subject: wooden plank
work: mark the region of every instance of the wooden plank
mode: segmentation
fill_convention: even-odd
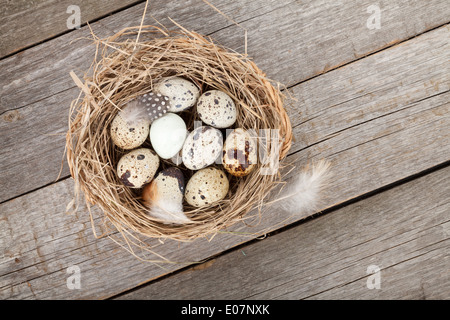
[[[332,161],[334,178],[324,195],[323,209],[372,191],[449,160],[450,118],[450,96],[448,76],[449,28],[445,26],[379,53],[340,68],[298,85],[292,91],[299,95],[311,80],[316,90],[311,92],[309,106],[301,119],[309,119],[305,124],[293,123],[301,127],[315,128],[326,135],[318,136],[305,147],[300,131],[296,131],[296,139],[290,159],[301,167],[309,160],[325,157]],[[179,264],[159,266],[143,263],[117,246],[108,238],[95,240],[91,233],[89,219],[85,208],[81,208],[77,216],[64,215],[65,207],[72,197],[72,181],[67,179],[0,205],[0,222],[1,248],[6,248],[0,261],[0,298],[27,298],[100,298],[112,296],[184,266],[190,261],[200,261],[247,241],[248,237],[222,232],[209,242],[204,239],[189,243],[151,241],[156,252]],[[306,214],[278,211],[271,212],[269,207],[261,224],[253,228],[244,228],[241,224],[234,226],[232,230],[262,234],[303,218]],[[84,280],[80,290],[69,290],[66,285],[66,269],[74,264],[79,266]],[[363,72],[380,70],[379,77],[359,77]],[[438,80],[439,86],[425,86],[428,74],[434,81]],[[361,92],[361,86],[374,95],[369,100]],[[362,111],[360,117],[351,116],[357,111],[370,106],[368,113]],[[351,81],[354,83],[345,90],[337,90]],[[338,129],[330,133],[322,126]],[[393,65],[389,73],[380,72]],[[416,92],[417,81],[423,88]],[[347,103],[346,109],[338,107]],[[409,73],[414,66],[416,73]],[[360,104],[361,109],[353,109]]]
[[[79,10],[80,16],[79,21],[80,25],[107,15],[124,8],[137,2],[136,0],[122,0],[104,1],[84,0],[74,1],[70,0],[56,1],[52,0],[36,1],[29,1],[25,0],[15,1],[0,0],[0,6],[2,9],[0,13],[0,19],[2,23],[0,26],[0,58],[4,56],[12,54],[17,51],[58,35],[73,29],[76,23],[73,19],[74,10]],[[73,9],[69,6],[78,6],[79,9]]]
[[[1,79],[0,85],[2,92],[0,99],[0,115],[6,111],[21,108],[76,86],[68,73],[73,70],[81,77],[88,69],[94,57],[95,50],[91,41],[85,40],[91,38],[89,28],[86,26],[79,29],[0,61],[0,69],[6,77]],[[230,22],[220,15],[209,23],[211,15],[214,11],[200,0],[193,1],[191,7],[185,2],[174,2],[172,7],[168,7],[165,0],[160,0],[152,4],[153,11],[149,12],[144,21],[145,24],[157,24],[153,17],[170,28],[174,25],[168,20],[168,16],[179,17],[178,21],[188,28],[191,28],[203,33],[214,33],[230,26]],[[103,38],[114,34],[123,28],[140,25],[145,4],[142,3],[93,23],[91,27],[95,35]],[[248,6],[246,19],[251,19],[255,16],[262,15],[275,6],[280,1],[271,0],[264,6],[260,6],[267,11],[257,8],[257,4],[253,1],[247,0],[239,4]],[[238,3],[230,1],[228,10],[235,10],[239,8]],[[76,97],[71,94],[72,100]],[[286,0],[280,4],[288,2]]]
[[[288,85],[293,85],[373,52],[414,36],[448,21],[450,9],[443,0],[429,2],[409,1],[407,6],[403,0],[392,1],[382,5],[383,26],[380,30],[367,30],[366,22],[369,16],[366,9],[373,3],[367,0],[356,3],[344,2],[316,1],[312,4],[287,1],[228,1],[217,4],[218,8],[249,30],[248,50],[257,64],[272,78]],[[0,182],[9,186],[0,191],[0,201],[4,201],[53,182],[58,175],[60,167],[60,159],[64,150],[64,140],[61,134],[67,130],[66,121],[69,101],[77,96],[74,84],[68,74],[70,70],[75,70],[79,76],[88,68],[94,49],[89,42],[75,39],[88,36],[87,27],[62,36],[0,61],[0,71],[4,76],[0,78],[0,132],[3,138],[0,150],[2,178]],[[243,31],[200,1],[192,1],[189,6],[178,2],[170,7],[163,4],[162,0],[151,5],[153,15],[161,22],[168,25],[167,15],[174,17],[187,28],[210,34],[224,45],[243,52]],[[94,23],[92,27],[97,35],[103,37],[112,34],[123,27],[139,24],[144,4],[140,4]],[[33,138],[34,146],[29,144],[29,131],[41,136]],[[62,177],[68,177],[68,170],[65,166]],[[24,168],[40,168],[40,170],[25,171]],[[26,114],[33,115],[33,120],[24,118]],[[153,23],[149,15],[145,23]],[[296,109],[304,108],[299,102]],[[50,124],[48,128],[37,131]],[[334,50],[325,50],[331,46]]]
[[[240,248],[215,259],[150,284],[122,296],[117,299],[270,299],[450,299],[450,257],[449,253],[450,239],[450,203],[448,195],[450,191],[450,166],[430,174],[309,221],[265,239]],[[368,268],[374,268],[379,267],[379,289],[369,289],[366,283],[375,284],[374,275]]]

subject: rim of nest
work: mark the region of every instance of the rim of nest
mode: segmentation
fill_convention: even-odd
[[[202,93],[209,88],[221,89],[235,100],[238,114],[234,128],[254,129],[257,133],[261,129],[279,129],[279,160],[285,158],[291,145],[292,131],[290,120],[284,108],[285,97],[280,90],[280,85],[270,80],[247,56],[215,44],[211,38],[207,38],[195,32],[184,29],[178,32],[165,30],[156,26],[138,26],[124,29],[111,37],[100,39],[93,35],[96,46],[96,53],[90,68],[82,81],[71,71],[71,76],[81,89],[80,95],[71,104],[69,116],[69,129],[66,136],[66,153],[70,171],[75,183],[74,191],[76,200],[83,191],[87,205],[94,204],[101,208],[106,218],[122,235],[129,244],[130,236],[136,240],[140,235],[151,238],[167,238],[184,241],[215,234],[239,221],[247,222],[249,211],[256,208],[259,215],[264,200],[280,179],[280,174],[261,175],[259,171],[263,165],[259,160],[255,169],[246,177],[234,177],[227,174],[230,184],[228,195],[224,200],[208,207],[194,208],[184,202],[185,214],[192,219],[192,223],[177,225],[163,223],[145,213],[148,209],[141,203],[139,194],[122,184],[116,174],[116,165],[121,155],[128,151],[115,147],[110,138],[109,125],[125,103],[152,89],[154,83],[163,77],[175,75],[189,79],[198,85]],[[195,105],[183,115],[190,131],[194,121],[199,119],[195,112],[191,112]],[[258,145],[270,151],[271,145],[270,140],[266,140],[264,146]],[[169,161],[161,159],[162,168],[172,165]],[[188,177],[191,173],[185,168],[181,168]],[[150,147],[148,140],[141,147]],[[265,139],[270,138],[270,132],[266,134]]]

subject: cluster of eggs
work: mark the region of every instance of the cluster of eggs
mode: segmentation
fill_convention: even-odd
[[[229,189],[229,181],[226,173],[236,176],[246,176],[255,168],[257,147],[252,137],[242,128],[233,128],[224,140],[223,129],[229,128],[235,124],[237,113],[235,102],[229,95],[222,91],[213,89],[202,93],[194,83],[181,77],[170,77],[163,79],[154,86],[153,90],[133,100],[113,119],[110,129],[112,141],[120,148],[128,151],[120,159],[117,165],[117,174],[122,183],[131,188],[143,188],[142,197],[144,201],[154,201],[175,202],[179,207],[184,200],[195,208],[213,204],[225,198]],[[179,113],[194,107],[202,124],[189,132],[185,122]],[[177,167],[182,164],[194,172],[186,185],[182,170]],[[160,159],[170,160],[174,165],[158,172]],[[152,148],[141,147],[148,137]]]

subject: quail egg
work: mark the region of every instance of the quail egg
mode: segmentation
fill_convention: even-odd
[[[130,151],[121,157],[117,165],[117,173],[120,180],[124,185],[133,188],[141,188],[145,184],[152,180],[159,166],[160,159],[153,150],[146,148],[141,148]]]
[[[180,112],[185,110],[193,106],[196,102],[200,94],[199,88],[192,82],[183,78],[179,77],[168,77],[163,79],[155,85],[154,91],[169,97],[170,106],[168,112]]]
[[[229,186],[229,181],[224,171],[213,167],[207,167],[196,172],[188,181],[185,192],[185,199],[191,206],[200,207],[207,205],[211,205],[225,198],[228,192]]]
[[[167,113],[167,114],[157,119],[151,124],[150,131],[150,140],[153,148],[160,157],[164,159],[169,159],[176,155],[182,148],[187,135],[187,129],[184,120],[179,116],[173,113]]]
[[[200,118],[205,124],[218,128],[226,128],[231,126],[235,123],[237,115],[236,107],[234,102],[232,98],[227,94],[221,91],[217,90],[211,90],[202,94],[199,98],[197,104],[197,111]]]
[[[111,123],[110,130],[111,139],[116,146],[125,150],[128,150],[136,148],[142,145],[145,141],[149,135],[149,131],[150,121],[146,120],[142,120],[135,123],[129,123],[123,119],[123,117],[117,114]]]
[[[176,223],[182,223],[190,221],[183,212],[183,200],[185,184],[183,173],[179,168],[174,167],[170,167],[158,173],[156,177],[143,189],[142,198],[145,204],[150,207],[149,214],[150,215],[165,222]]]
[[[212,164],[220,157],[223,144],[223,139],[222,134],[219,130],[209,126],[202,126],[193,130],[187,137],[182,150],[182,161],[187,168],[193,170],[198,170],[206,167]]]
[[[236,128],[227,137],[224,144],[223,151],[222,164],[227,172],[234,176],[246,176],[255,168],[257,161],[257,146],[256,139],[250,135],[247,131],[241,128]]]

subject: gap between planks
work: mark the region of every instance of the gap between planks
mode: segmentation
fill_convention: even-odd
[[[372,58],[367,60],[367,61],[364,60],[359,62],[358,64],[363,64],[363,65],[367,64],[371,64],[374,62],[370,60],[374,59],[373,58],[372,56]],[[348,66],[348,68],[338,70],[339,73],[343,72],[347,72],[345,73],[352,71],[350,68],[353,66]],[[53,217],[51,222],[56,223],[57,227],[59,225],[58,220],[54,221],[54,219]],[[318,81],[326,78],[330,76],[330,75],[316,79],[318,80],[315,81]],[[41,261],[40,264],[40,265],[48,263],[51,263],[51,260],[47,262],[43,262],[40,260],[37,261]],[[38,277],[33,277],[30,279],[36,280],[34,281],[40,280],[42,280]],[[48,188],[49,190],[57,187],[60,186],[61,184],[57,184],[59,185],[52,186],[52,188]],[[421,99],[421,104],[423,104],[429,101]],[[41,193],[40,192],[36,192],[36,194],[34,194],[30,195],[30,198],[34,197],[37,193]],[[333,141],[330,141],[331,143],[330,147],[333,148],[334,144]],[[436,96],[432,99],[429,100],[434,100],[438,98],[440,98],[440,96]],[[401,50],[398,48],[393,48],[390,50]],[[418,110],[422,110],[424,108],[419,106],[418,109]],[[86,258],[83,258],[79,261],[86,261]],[[58,199],[55,199],[55,201],[59,202],[62,200]],[[44,248],[39,249],[43,252],[45,252]],[[81,246],[83,247],[79,248],[81,250],[87,246]],[[391,54],[391,52],[385,52],[385,54]],[[317,86],[317,84],[313,86],[316,87],[323,87],[321,86]],[[355,194],[354,191],[351,191],[352,194]],[[39,204],[35,204],[33,200],[33,205],[37,205]],[[100,261],[95,262],[97,263],[100,263],[101,259]],[[449,101],[445,99],[444,99],[443,101]],[[108,258],[109,257],[104,258],[107,260]],[[410,48],[406,48],[405,50],[409,49]],[[392,114],[391,116],[394,115],[396,114]],[[62,183],[63,186],[65,183]],[[405,48],[401,48],[402,50]],[[428,44],[427,47],[429,47]],[[349,141],[352,142],[352,140]],[[33,250],[33,248],[30,249]],[[70,190],[69,193],[70,195]],[[29,210],[32,208],[28,209]]]
[[[261,241],[254,241],[215,257],[203,266],[189,267],[115,296],[111,299],[251,299],[441,299],[450,299],[450,278],[448,274],[450,263],[448,251],[450,232],[450,221],[447,214],[450,209],[448,200],[450,168],[447,164],[378,193],[342,207],[328,211],[326,220],[322,217],[286,228]],[[369,275],[366,270],[369,265],[380,265],[381,290],[370,290],[366,286]],[[415,205],[416,197],[420,201]]]
[[[409,38],[402,41],[368,54],[365,56],[336,67],[335,69],[330,69],[302,81],[285,89],[282,89],[283,92],[294,89],[299,85],[327,73],[338,69],[357,62],[362,59],[381,52],[394,46],[400,45],[404,42],[406,42],[418,36],[416,36]],[[323,139],[308,145],[298,150],[289,153],[289,155],[304,151],[331,138],[335,135],[340,133],[353,127],[365,124],[365,123],[391,114],[395,112],[400,112],[407,108],[412,107],[409,105],[402,109],[396,110],[368,120],[340,130],[333,133],[334,134]],[[53,181],[13,197],[0,201],[0,204],[15,199],[43,188],[71,177],[68,173],[58,178]],[[0,116],[4,114],[24,108],[32,104],[39,102],[48,98],[47,97],[26,105],[0,113]],[[444,91],[421,99],[412,103],[417,103],[430,98],[443,94],[448,93],[448,91]],[[315,117],[309,118],[302,122],[293,125],[293,130],[307,122],[316,118],[318,116],[313,116]],[[421,35],[443,27],[449,27],[448,23],[424,32]],[[76,86],[74,86],[51,95],[54,96],[69,90],[76,88]],[[66,160],[64,155],[63,160],[65,166],[66,164]],[[343,103],[347,103],[347,101],[342,102]],[[352,98],[357,99],[358,97]]]
[[[59,1],[56,6],[49,1],[40,1],[39,7],[33,9],[30,15],[25,11],[30,10],[28,6],[21,12],[17,12],[13,15],[2,17],[4,26],[0,27],[0,31],[7,26],[9,30],[2,32],[2,36],[7,38],[2,40],[0,50],[0,60],[5,59],[19,53],[74,31],[78,29],[68,29],[67,24],[67,20],[72,14],[67,13],[68,6],[73,5],[73,1]],[[103,4],[98,4],[102,1],[95,1],[97,8],[93,7],[90,0],[82,0],[76,4],[80,9],[80,13],[81,22],[79,28],[86,26],[89,23],[93,23],[106,17],[118,13],[146,1],[145,0],[135,1],[107,1],[107,7]],[[40,21],[40,28],[36,28],[29,32],[32,24]],[[52,25],[44,25],[41,20],[47,20],[51,18]],[[10,1],[7,6],[21,5],[23,3],[13,2]],[[48,7],[45,2],[52,6],[53,14],[49,12]],[[20,19],[14,19],[11,21],[9,16],[20,16]],[[14,32],[14,39],[8,32]]]
[[[412,37],[371,53],[369,53],[362,58],[357,59],[343,64],[335,68],[331,68],[321,73],[301,81],[294,85],[288,87],[287,90],[291,90],[300,85],[308,81],[313,80],[317,77],[324,74],[337,70],[340,68],[350,65],[362,59],[382,52],[387,49],[392,47],[401,45],[405,43],[418,36],[414,36]],[[45,187],[51,184],[62,180],[66,178],[70,177],[67,171],[66,159],[64,157],[64,162],[63,173],[60,179],[57,179],[52,181],[48,181],[41,185],[36,188],[29,190],[8,198],[4,199],[0,199],[0,203],[3,203],[34,191],[42,187]],[[45,100],[55,96],[55,97],[68,91],[77,89],[76,86],[72,86],[63,90],[46,97],[25,105],[18,107],[14,109],[4,111],[0,115],[9,114],[10,112],[14,112],[23,108],[34,105],[35,103],[44,102]],[[293,123],[293,127],[294,129],[299,126],[310,120],[314,119],[316,116],[302,121],[296,119],[297,123]],[[448,28],[450,24],[444,24],[444,25],[434,28],[429,31],[425,31],[420,35],[439,29],[447,27]],[[324,141],[324,140],[319,140],[301,149],[294,152],[300,151],[320,143]],[[428,96],[421,99],[427,99],[434,96]],[[348,128],[341,129],[341,131],[349,129],[351,127],[346,127]],[[435,95],[441,94],[446,92],[440,92]],[[340,103],[346,103],[350,101],[344,101]],[[328,108],[336,106],[337,105],[333,105]],[[364,122],[361,123],[356,125],[364,124]],[[358,98],[357,96],[352,99]],[[328,138],[325,136],[325,140]],[[340,132],[335,132],[336,134]],[[415,101],[417,102],[421,100]],[[385,115],[379,116],[381,117]],[[374,119],[370,119],[369,121]]]
[[[419,102],[420,106],[415,106],[416,110],[413,112],[424,109],[423,107],[429,107],[429,105],[433,105],[433,101],[437,101],[438,103],[434,106],[439,106],[439,99],[442,103],[442,101],[447,101],[448,103],[448,99],[444,99],[446,95],[445,94],[442,94],[438,95],[434,95],[434,97],[430,99],[422,100],[424,99],[418,99],[422,102]],[[310,82],[313,82],[313,87],[317,87],[319,79],[324,82],[321,84],[326,84],[328,80],[325,79],[332,79],[331,74],[326,74],[328,75],[324,75],[324,77],[320,77],[313,80]],[[354,72],[352,70],[354,67],[354,65],[350,65],[345,68],[335,71],[340,74],[344,71],[344,76],[348,72]],[[377,60],[372,56],[373,57],[369,57],[367,63],[363,60],[357,63],[359,66],[362,62],[363,66],[365,63],[369,64],[373,63],[377,63]],[[382,177],[382,181],[378,182],[381,183],[378,185],[384,185],[384,184],[389,182],[389,179],[386,180],[386,177]],[[421,166],[415,166],[413,170],[409,168],[405,171],[411,170],[408,172],[417,172],[418,168],[421,168]],[[332,142],[337,142],[339,141],[335,141],[331,140],[332,141],[328,141],[328,142],[332,143],[328,145],[328,148],[333,148],[334,143]],[[37,280],[40,280],[39,277],[32,277],[33,281],[33,286],[35,282],[40,282]],[[391,52],[394,50],[396,51],[400,49],[398,48],[392,48],[388,50]],[[46,261],[42,262],[38,265],[42,268],[43,264],[47,263]],[[432,50],[433,50],[433,46],[428,44],[427,42],[429,48],[427,49]],[[64,185],[66,185],[67,184],[63,182],[63,183],[58,184],[58,186]],[[351,139],[347,142],[351,144],[354,141]],[[410,90],[409,87],[407,87],[403,88],[407,91]],[[45,252],[46,247],[42,248],[41,246],[41,250]],[[424,35],[425,38],[428,39],[430,35]],[[80,259],[80,261],[86,261],[86,258]],[[348,194],[353,193],[353,189],[351,192],[347,190]],[[401,137],[406,137],[409,135],[401,135]],[[36,194],[31,194],[30,197],[31,198]],[[426,121],[430,121],[434,119],[435,118],[429,118],[431,119]],[[82,250],[87,247],[85,246],[80,248],[82,249]],[[105,263],[107,263],[107,261],[108,257],[104,258],[106,259]],[[307,157],[308,159],[308,155],[304,155],[306,159]],[[438,157],[432,161],[437,161]],[[52,261],[48,261],[48,263],[54,263]],[[408,47],[409,49],[414,48],[414,46],[412,47]],[[441,107],[441,111],[446,110],[442,108]],[[48,188],[49,190],[56,186],[52,186],[52,188]],[[379,125],[378,123],[374,125],[376,126],[375,127]],[[442,152],[446,150],[445,149],[443,150],[439,150]],[[96,263],[100,263],[101,260],[96,262]],[[419,44],[416,40],[415,44]],[[386,54],[386,52],[384,52],[380,54]],[[404,73],[406,69],[403,69],[403,73]],[[445,126],[441,127],[445,130]],[[319,150],[314,150],[312,151],[316,152]],[[21,200],[23,200],[29,197],[23,197],[25,198]],[[392,117],[396,114],[391,114]],[[357,129],[357,126],[352,128]],[[343,98],[342,97],[338,95],[339,98]],[[435,128],[438,128],[435,130],[438,130],[439,126]],[[416,88],[413,85],[412,88]],[[315,92],[320,94],[320,90],[319,92]],[[414,99],[410,101],[416,101]],[[339,125],[339,122],[335,124]],[[343,186],[346,183],[342,183]],[[345,195],[345,192],[341,193]],[[39,239],[38,239],[38,241],[43,241]],[[38,290],[36,294],[39,294]],[[348,154],[347,150],[345,153]],[[443,133],[449,133],[447,132],[443,131],[445,132]],[[375,184],[371,186],[374,187]],[[441,30],[436,30],[439,31],[443,31]],[[414,92],[410,92],[410,93],[414,93],[415,91]],[[313,148],[311,149],[315,149],[317,148]],[[36,193],[40,193],[39,191]],[[305,84],[302,85],[306,85],[306,82]],[[434,31],[433,34],[435,34]],[[432,55],[431,52],[430,55]],[[314,93],[313,90],[312,93]],[[330,95],[333,96],[333,94]],[[314,114],[314,112],[311,113]],[[426,128],[426,126],[423,127]],[[342,149],[345,150],[345,148]],[[301,158],[300,161],[302,161]],[[33,250],[33,248],[30,249]],[[55,272],[52,273],[55,274]],[[436,33],[439,34],[441,33]],[[431,101],[426,101],[429,100]],[[438,111],[440,110],[435,110]],[[441,158],[444,159],[446,158]],[[358,168],[353,168],[356,169]],[[17,198],[16,201],[18,200]]]
[[[314,64],[304,64],[301,59],[298,61],[293,60],[291,56],[295,56],[293,53],[286,58],[285,64],[290,65],[292,64],[293,68],[287,68],[283,65],[273,66],[273,63],[267,63],[267,60],[273,59],[276,60],[275,56],[271,57],[271,53],[266,53],[265,50],[257,50],[258,44],[254,44],[256,54],[255,61],[257,62],[260,60],[263,67],[267,67],[268,74],[276,73],[272,69],[280,68],[279,73],[287,79],[278,79],[283,82],[287,81],[287,85],[292,88],[293,83],[302,83],[307,79],[311,79],[319,75],[329,72],[329,71],[345,64],[365,56],[371,52],[376,52],[382,48],[392,46],[392,43],[397,43],[405,39],[409,39],[428,30],[433,30],[438,25],[442,25],[443,21],[448,22],[448,19],[444,19],[446,6],[439,10],[444,2],[440,1],[436,1],[431,5],[423,7],[423,3],[419,1],[414,3],[408,2],[409,7],[404,9],[410,13],[417,14],[415,28],[417,27],[417,33],[411,33],[410,29],[406,33],[398,28],[395,29],[392,25],[396,25],[399,19],[397,15],[402,16],[404,11],[396,12],[397,9],[402,7],[402,1],[397,1],[385,6],[386,13],[384,17],[385,29],[392,29],[393,33],[388,35],[386,39],[383,39],[384,36],[377,36],[376,33],[372,36],[370,43],[377,42],[368,48],[366,43],[368,39],[361,38],[359,42],[353,39],[358,45],[357,47],[367,48],[358,53],[358,55],[350,57],[345,56],[339,57],[336,62],[336,57],[331,54],[328,58],[318,63],[322,65],[317,66],[317,61],[314,61]],[[222,10],[229,14],[238,21],[246,26],[249,30],[253,30],[254,37],[249,40],[262,38],[264,40],[265,37],[269,39],[274,36],[272,30],[263,27],[261,31],[257,27],[264,25],[264,19],[278,21],[277,17],[282,16],[286,18],[287,22],[281,23],[279,27],[284,27],[285,23],[290,22],[292,28],[302,27],[298,20],[305,20],[307,24],[311,24],[310,17],[304,7],[291,1],[285,1],[282,6],[277,6],[278,1],[268,3],[265,0],[263,8],[254,1],[250,1],[247,9],[253,14],[250,18],[246,17],[245,13],[237,15],[239,19],[240,15],[245,16],[238,20],[234,15],[234,11],[239,12],[241,2],[236,4],[235,2],[224,4]],[[42,150],[33,150],[33,153],[40,154],[37,160],[42,159],[47,159],[41,163],[35,163],[34,167],[43,167],[47,172],[36,178],[34,172],[27,176],[27,180],[31,182],[25,186],[10,186],[8,189],[10,194],[6,196],[2,196],[0,201],[5,202],[7,199],[11,199],[27,192],[28,185],[39,186],[31,189],[35,190],[41,186],[47,185],[53,181],[48,178],[53,172],[56,177],[54,160],[48,158],[48,154],[42,154]],[[36,96],[38,100],[24,101],[20,101],[26,97],[21,96],[20,90],[15,90],[14,94],[20,97],[13,103],[18,103],[18,107],[12,108],[10,110],[18,110],[25,106],[28,108],[33,108],[43,104],[53,104],[53,102],[45,99],[52,99],[65,102],[69,100],[71,89],[75,90],[73,83],[69,80],[70,84],[67,88],[63,85],[64,90],[55,90],[51,84],[49,90],[40,88],[35,92],[37,95],[30,94],[30,96]],[[141,13],[141,4],[120,12],[116,15],[102,19],[93,25],[94,31],[99,25],[101,29],[100,34],[104,33],[107,34],[104,30],[114,29],[115,25],[125,19],[129,20],[137,19]],[[317,16],[313,21],[326,18],[327,12],[331,15],[326,19],[330,19],[335,14],[337,15],[342,10],[364,12],[361,8],[365,8],[371,3],[368,1],[357,5],[357,7],[347,4],[344,5],[350,7],[340,8],[338,4],[337,8],[332,7],[336,4],[317,2],[311,9],[319,12]],[[217,33],[219,39],[225,39],[224,44],[227,44],[231,47],[236,49],[242,46],[241,35],[232,34],[232,30],[228,30],[231,26],[226,19],[217,19],[219,21],[212,24],[217,30],[212,34]],[[11,184],[22,179],[12,178],[22,174],[23,170],[18,170],[18,172],[11,171],[22,166],[23,164],[16,160],[14,164],[5,161],[5,172],[9,174],[7,183]],[[188,27],[195,26],[197,21],[184,7],[177,7],[178,13],[182,19],[181,23],[186,23]],[[199,9],[200,20],[203,22],[205,12],[211,14],[210,8],[205,8],[204,4],[201,2],[195,2],[196,7],[191,9]],[[160,8],[152,2],[152,7],[154,6],[156,16],[166,14],[167,10],[162,2]],[[52,123],[57,123],[58,127],[54,124],[52,128],[55,127],[55,133],[65,129],[65,123],[63,125],[55,119]],[[352,20],[350,24],[342,26],[344,32],[348,28],[358,26],[358,23]],[[280,47],[287,46],[293,39],[281,39]],[[436,15],[424,15],[425,10],[437,10]],[[13,94],[10,92],[1,99],[7,101],[0,104],[10,105],[11,101],[8,102],[7,96]],[[49,50],[53,41],[49,41],[43,46],[38,46]],[[292,48],[288,51],[294,50],[298,54],[303,54],[302,47],[298,48]],[[0,124],[0,129],[4,129],[10,131],[11,127],[4,122],[2,127]],[[63,60],[54,63],[56,65],[65,65],[69,62]],[[46,141],[50,144],[62,145],[60,141]],[[343,24],[349,21],[329,21],[330,24],[336,23]],[[328,27],[321,25],[318,31],[326,31]],[[64,178],[68,176],[67,165],[63,172]],[[43,92],[50,92],[50,96],[38,96]],[[38,117],[43,120],[49,112],[46,112]],[[26,155],[20,155],[14,159],[26,159]],[[337,42],[337,36],[331,35],[332,42]],[[296,74],[298,70],[302,72],[306,70],[304,73],[299,73],[293,79],[291,74]],[[63,81],[56,76],[57,83],[65,83],[66,79]],[[42,77],[47,78],[46,72],[38,72]],[[336,46],[345,48],[345,43],[342,44],[338,42]],[[314,38],[314,36],[305,32],[305,38],[310,37]],[[352,18],[354,19],[367,18],[363,15]],[[427,20],[429,16],[434,16],[432,21]],[[80,34],[83,29],[72,32]],[[276,55],[285,55],[287,54],[283,51]],[[56,70],[56,74],[65,68],[60,68]],[[62,112],[59,108],[58,110],[51,110],[51,112]],[[18,148],[15,153],[19,152],[25,148]],[[84,48],[81,53],[77,53],[77,55],[85,54]],[[395,35],[398,36],[397,39],[389,39]],[[79,64],[80,69],[84,69],[82,67],[84,62]],[[60,48],[63,51],[68,49],[63,46]],[[4,117],[10,115],[3,111]],[[38,123],[37,126],[45,125],[45,123]],[[275,7],[275,9],[269,7],[272,3]],[[9,150],[9,146],[1,150]],[[262,56],[258,51],[265,52]],[[201,28],[205,29],[206,22]],[[336,9],[332,15],[332,9]],[[54,153],[53,149],[48,153]],[[353,43],[353,50],[356,44]],[[27,50],[26,54],[30,51],[35,50]],[[71,47],[69,53],[73,51]],[[303,56],[308,59],[308,55]],[[54,77],[54,72],[50,75]],[[334,27],[337,29],[340,25]],[[336,67],[330,67],[331,64]],[[9,159],[6,155],[4,158]],[[286,37],[286,33],[282,36]],[[318,68],[319,72],[315,72]],[[208,20],[211,15],[208,15]],[[254,33],[257,29],[257,34]],[[221,32],[216,31],[221,30]],[[13,82],[17,80],[16,78]],[[34,81],[39,81],[35,79]]]

